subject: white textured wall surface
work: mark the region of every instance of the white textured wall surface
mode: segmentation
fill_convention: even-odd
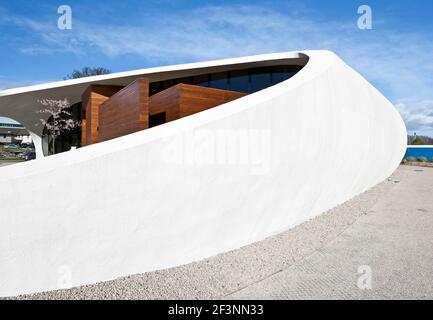
[[[330,51],[307,51],[310,61],[299,73],[289,80],[246,97],[189,117],[141,132],[70,152],[0,169],[0,297],[54,289],[63,286],[76,286],[184,264],[249,244],[299,224],[351,198],[387,178],[396,169],[404,154],[406,145],[406,130],[400,115],[378,91]],[[24,188],[27,196],[21,197]]]

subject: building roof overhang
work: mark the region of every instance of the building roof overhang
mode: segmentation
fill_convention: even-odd
[[[82,94],[88,86],[93,84],[106,85],[116,85],[125,86],[139,78],[146,77],[152,82],[197,75],[207,73],[276,65],[295,65],[304,66],[308,60],[308,56],[301,52],[285,52],[219,60],[150,68],[90,77],[49,83],[5,90],[0,92],[0,115],[11,118],[21,123],[30,131],[39,136],[42,134],[43,128],[40,122],[41,114],[37,112],[42,106],[37,102],[43,99],[67,99],[72,104],[80,102]]]

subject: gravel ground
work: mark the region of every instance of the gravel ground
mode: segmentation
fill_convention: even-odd
[[[260,281],[290,267],[329,243],[343,232],[359,218],[368,212],[380,198],[394,187],[402,172],[398,170],[392,177],[362,194],[322,215],[280,234],[268,238],[260,242],[249,245],[236,250],[215,256],[204,260],[173,268],[120,278],[110,281],[79,287],[16,297],[13,299],[217,299],[222,298]]]

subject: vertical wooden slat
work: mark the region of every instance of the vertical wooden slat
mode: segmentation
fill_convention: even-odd
[[[149,85],[147,79],[142,78],[135,81],[126,87],[116,93],[99,106],[99,116],[98,120],[99,124],[99,134],[98,141],[100,142],[115,138],[139,131],[148,128],[149,104]]]
[[[88,145],[99,142],[98,134],[99,112],[99,107],[102,103],[110,98],[114,94],[124,88],[120,86],[94,85],[91,85],[84,93],[82,96],[82,104],[85,111],[85,133],[83,127],[82,138],[82,145]]]

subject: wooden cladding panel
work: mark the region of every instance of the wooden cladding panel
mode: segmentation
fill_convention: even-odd
[[[97,85],[91,85],[84,93],[82,97],[82,102],[85,109],[85,132],[82,136],[82,145],[88,145],[99,142],[98,135],[99,111],[99,107],[103,102],[107,101],[110,97],[123,88],[124,87],[119,86]]]
[[[87,143],[87,123],[85,118],[83,118],[81,122],[81,146],[85,146]]]
[[[242,97],[248,94],[225,90],[204,87],[185,84],[178,84],[154,95],[150,97],[149,111],[151,115],[166,111],[166,120],[167,122],[191,115],[198,112],[206,110]]]
[[[210,88],[191,85],[181,84],[180,106],[180,117],[188,116],[214,107],[237,99],[247,95],[248,94],[233,91]]]
[[[101,142],[139,131],[148,128],[149,105],[148,86],[148,79],[138,79],[126,87],[116,93],[99,106],[99,141]]]
[[[149,98],[149,84],[147,79],[138,79],[126,87],[98,85],[91,85],[83,95],[83,105],[85,109],[85,115],[83,122],[82,145],[87,145],[115,138],[149,128],[149,116],[156,115],[153,123],[158,124],[162,118],[168,122],[203,111],[239,98],[245,96],[245,93],[183,84],[176,85],[156,94]],[[164,113],[161,118],[159,113]]]
[[[180,118],[179,112],[180,108],[179,107],[181,89],[179,85],[177,85],[172,87],[158,93],[150,97],[149,110],[150,115],[159,114],[157,113],[166,112],[166,122],[172,121]]]

